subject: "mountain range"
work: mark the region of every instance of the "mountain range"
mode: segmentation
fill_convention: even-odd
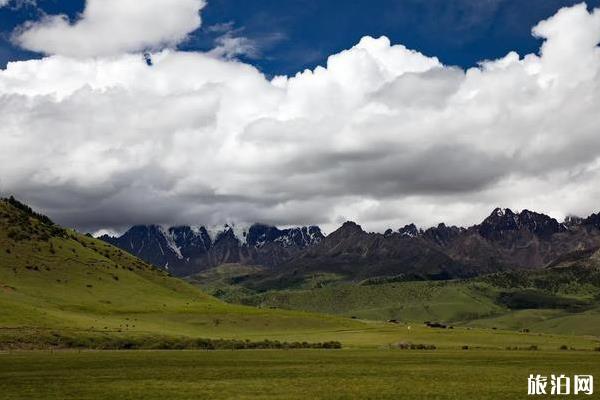
[[[178,276],[189,276],[222,264],[237,264],[263,267],[270,279],[290,282],[317,273],[334,273],[350,280],[359,280],[377,277],[403,277],[407,279],[440,279],[463,278],[505,270],[537,268],[544,266],[563,254],[600,247],[600,213],[584,218],[567,218],[564,223],[544,214],[526,210],[519,212],[498,208],[479,224],[466,228],[442,224],[423,230],[411,224],[395,230],[389,229],[384,233],[369,233],[353,222],[347,222],[326,237],[317,226],[282,229],[264,224],[253,224],[244,230],[229,224],[218,230],[203,227],[181,226],[168,228],[156,225],[136,225],[119,237],[103,236],[99,238]]]
[[[221,229],[191,226],[164,227],[156,225],[139,225],[133,227],[119,237],[103,236],[99,238],[159,267],[163,268],[178,276],[187,276],[221,264],[238,263],[248,265],[261,265],[267,267],[273,267],[280,264],[298,254],[305,249],[316,245],[325,238],[319,227],[315,226],[281,229],[263,224],[254,224],[246,228],[239,229],[234,225],[226,224]]]

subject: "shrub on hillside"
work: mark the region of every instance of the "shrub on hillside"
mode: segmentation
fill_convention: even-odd
[[[427,321],[426,320],[425,325],[431,328],[435,328],[446,329],[447,327],[447,325],[436,322]]]
[[[539,350],[538,346],[536,345],[531,345],[527,347],[520,347],[516,346],[512,347],[510,346],[506,347],[506,350],[522,350],[535,351]]]
[[[342,344],[337,341],[331,341],[314,343],[304,342],[285,342],[268,340],[258,341],[226,339],[189,338],[154,336],[120,337],[110,336],[66,336],[55,331],[48,336],[36,336],[35,342],[29,343],[20,342],[20,346],[26,348],[64,348],[110,350],[129,350],[142,349],[165,350],[233,350],[256,349],[342,349]],[[0,343],[0,349],[10,347],[11,343]]]
[[[25,232],[17,228],[10,228],[7,232],[7,237],[15,241],[27,240],[31,237]]]
[[[418,344],[402,342],[401,342],[394,344],[394,347],[399,349],[406,350],[435,350],[436,346],[435,345],[425,344]]]
[[[580,311],[587,308],[591,305],[584,301],[565,297],[533,289],[521,290],[501,293],[498,297],[498,302],[508,308],[517,310],[522,309],[565,309],[571,311]]]

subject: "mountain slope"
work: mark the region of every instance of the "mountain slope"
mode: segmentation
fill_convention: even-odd
[[[121,250],[103,242],[57,226],[16,203],[0,200],[0,343],[13,340],[17,342],[40,340],[53,332],[82,336],[165,335],[169,336],[265,338],[305,332],[334,330],[362,325],[355,322],[332,317],[274,310],[264,310],[227,304],[205,294],[193,286],[147,264]]]
[[[364,232],[359,225],[347,221],[343,226],[325,238],[318,244],[307,249],[289,261],[268,272],[268,277],[256,285],[257,289],[265,290],[271,287],[292,287],[303,283],[316,274],[336,274],[343,281],[358,281],[374,277],[391,276],[408,280],[432,279],[436,280],[472,276],[477,272],[453,260],[433,245],[422,238],[397,235],[385,235]]]
[[[404,282],[391,279],[370,280],[357,284],[333,284],[320,288],[305,290],[275,290],[242,297],[238,301],[248,304],[267,307],[271,306],[316,312],[325,312],[362,318],[420,323],[427,320],[465,326],[518,330],[527,329],[538,332],[597,335],[600,331],[600,251],[596,250],[579,251],[561,256],[547,268],[530,271],[510,271],[464,280],[429,282]]]

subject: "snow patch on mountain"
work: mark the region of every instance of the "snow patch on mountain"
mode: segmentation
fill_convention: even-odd
[[[214,225],[206,227],[205,228],[213,244],[219,236],[231,230],[236,238],[239,240],[242,245],[247,244],[247,235],[250,225],[248,224],[228,222],[223,225]]]
[[[167,245],[171,251],[175,254],[178,259],[182,259],[184,258],[181,252],[181,250],[177,245],[173,234],[173,230],[171,227],[170,229],[160,225],[159,229],[165,240]],[[161,250],[162,252],[162,247]]]

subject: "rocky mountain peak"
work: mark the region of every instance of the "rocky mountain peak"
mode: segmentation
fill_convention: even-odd
[[[350,231],[364,232],[361,226],[356,223],[352,221],[347,221],[342,224],[342,225],[339,229],[339,230]]]
[[[506,210],[507,212],[505,212],[505,210],[499,207],[498,207],[496,208],[495,208],[488,218],[493,217],[504,217],[506,213],[512,213],[512,211],[511,210],[507,208]]]
[[[401,236],[408,237],[418,237],[422,232],[418,229],[414,223],[413,223],[406,225],[398,230],[398,232]]]
[[[555,219],[543,214],[531,211],[526,209],[517,214],[508,208],[504,209],[496,208],[478,227],[478,232],[484,237],[488,239],[500,239],[506,232],[517,231],[523,229],[542,237],[548,237],[555,233],[566,231],[566,227]]]
[[[497,208],[492,211],[492,213],[479,225],[484,226],[490,225],[495,226],[501,226],[505,229],[517,229],[517,224],[516,219],[517,215],[509,208],[501,209],[502,208]]]
[[[440,223],[437,227],[433,227],[426,230],[423,234],[424,237],[432,241],[437,244],[445,246],[451,242],[455,238],[465,231],[465,228],[453,226],[448,226],[444,223]]]
[[[220,241],[241,241],[241,239],[237,237],[232,227],[228,225],[225,225],[223,230],[220,232],[218,232],[214,241],[215,244],[219,242]]]
[[[261,247],[268,243],[277,243],[284,247],[294,247],[302,248],[319,243],[324,237],[319,227],[315,226],[290,228],[286,229],[280,229],[276,227],[263,224],[254,224],[249,228],[246,240],[248,246]]]
[[[582,221],[582,224],[589,227],[594,227],[598,229],[600,229],[600,213],[594,213],[596,214],[592,214],[587,218]]]
[[[566,217],[565,216],[564,224],[568,227],[572,227],[576,226],[581,225],[584,223],[585,219],[578,216],[570,215]]]
[[[328,236],[335,238],[348,238],[352,236],[365,233],[361,226],[352,221],[346,221],[342,226]]]

